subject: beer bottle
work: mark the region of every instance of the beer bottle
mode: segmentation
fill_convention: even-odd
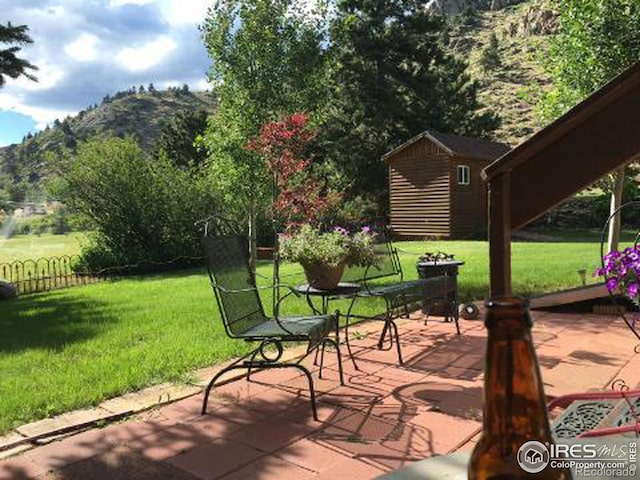
[[[485,375],[483,423],[483,433],[473,451],[469,465],[468,478],[472,480],[493,480],[526,479],[546,480],[571,479],[571,471],[551,468],[548,447],[552,441],[541,377],[532,341],[531,330],[532,323],[527,304],[522,298],[503,298],[488,301],[485,325],[488,330]]]

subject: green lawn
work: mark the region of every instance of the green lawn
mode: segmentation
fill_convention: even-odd
[[[12,262],[16,260],[35,259],[42,257],[46,257],[78,254],[82,243],[86,238],[86,234],[77,232],[64,235],[43,234],[41,235],[19,235],[6,239],[0,238],[0,263]]]
[[[0,433],[16,425],[72,409],[99,403],[103,399],[164,381],[185,381],[193,369],[229,358],[246,350],[243,342],[227,340],[220,323],[207,276],[201,271],[188,271],[97,284],[30,296],[0,303],[0,394]],[[598,265],[598,243],[530,243],[518,242],[513,244],[513,273],[515,291],[520,294],[531,294],[579,285],[578,269],[585,268],[590,272]],[[467,263],[461,270],[460,289],[462,299],[486,296],[488,278],[488,245],[481,241],[453,241],[449,242],[398,242],[404,270],[408,279],[416,277],[414,264],[418,255],[426,251],[445,250]],[[304,300],[294,298],[286,301],[284,307],[291,313],[308,312]],[[289,276],[298,270],[296,265],[284,265],[283,282],[294,284],[302,282],[301,275]],[[365,314],[380,311],[380,304],[362,304],[357,313]],[[270,276],[270,264],[261,264],[259,274]],[[345,305],[337,302],[331,307],[345,309]]]

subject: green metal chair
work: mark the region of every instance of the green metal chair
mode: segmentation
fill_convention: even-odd
[[[223,369],[214,376],[205,389],[202,411],[205,415],[210,393],[216,382],[223,374],[236,369],[246,369],[248,381],[253,370],[260,370],[274,368],[295,368],[303,372],[308,380],[314,419],[318,420],[316,407],[314,385],[310,371],[300,363],[307,355],[328,343],[334,347],[337,353],[340,382],[344,384],[339,344],[338,327],[339,313],[324,315],[296,316],[266,316],[259,294],[259,289],[273,289],[277,286],[256,287],[255,277],[250,268],[247,237],[240,235],[208,235],[206,229],[202,244],[210,279],[226,333],[231,338],[240,339],[247,342],[258,342],[258,347],[243,357]],[[285,342],[308,342],[307,354],[296,363],[281,361]],[[289,294],[297,294],[292,288],[280,285],[279,288],[289,290]],[[323,355],[322,354],[318,376],[322,377]],[[334,338],[329,336],[333,330],[335,334]],[[279,311],[279,303],[274,310]]]

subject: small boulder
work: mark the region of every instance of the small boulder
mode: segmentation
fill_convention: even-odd
[[[15,286],[11,283],[1,280],[0,281],[0,300],[8,299],[17,297],[17,290]]]

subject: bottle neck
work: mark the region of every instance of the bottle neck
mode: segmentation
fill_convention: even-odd
[[[531,321],[525,304],[516,308],[499,305],[489,306],[487,318],[488,337],[485,379],[484,426],[485,434],[510,443],[517,436],[523,439],[551,440],[550,431],[541,377],[531,336]]]

